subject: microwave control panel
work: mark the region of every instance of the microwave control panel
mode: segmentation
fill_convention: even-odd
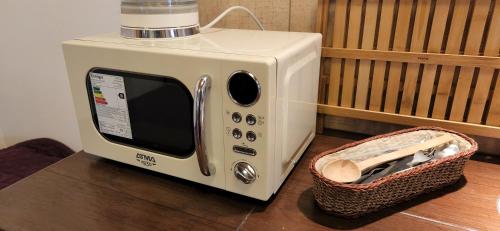
[[[223,97],[223,135],[225,162],[225,170],[226,190],[256,198],[266,199],[275,191],[275,146],[274,142],[275,136],[274,129],[275,123],[276,67],[276,60],[272,58],[252,57],[245,57],[241,60],[225,62],[222,68],[222,76],[224,76],[222,93]]]
[[[231,161],[230,177],[238,180],[239,184],[249,185],[257,184],[258,179],[262,174],[263,167],[261,163],[265,156],[267,140],[265,136],[266,128],[266,100],[263,94],[263,87],[266,83],[263,82],[260,75],[255,75],[251,71],[240,70],[232,73],[227,80],[226,97],[226,101],[224,107],[224,118],[225,134],[226,152],[229,153]]]

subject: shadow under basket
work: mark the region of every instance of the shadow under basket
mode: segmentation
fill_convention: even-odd
[[[357,217],[410,199],[423,193],[433,191],[456,182],[461,178],[466,161],[478,150],[477,142],[463,134],[457,132],[434,127],[418,127],[377,136],[325,151],[313,158],[309,168],[314,180],[313,193],[319,207],[329,213],[345,217]],[[362,184],[351,184],[335,182],[324,177],[321,173],[322,167],[330,161],[338,159],[349,159],[355,162],[362,161],[374,157],[390,150],[398,150],[418,143],[424,140],[434,138],[446,133],[452,134],[459,147],[459,152],[451,156],[426,163],[404,171],[383,177],[370,183]]]

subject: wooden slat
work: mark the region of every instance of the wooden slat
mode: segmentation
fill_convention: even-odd
[[[417,6],[411,44],[410,51],[419,52],[423,51],[428,21],[431,8],[431,0],[419,0]],[[414,101],[414,99],[417,87],[416,84],[418,79],[420,64],[410,63],[407,67],[403,89],[403,93],[400,106],[400,114],[411,115]]]
[[[446,54],[457,54],[460,52],[460,48],[466,22],[468,10],[469,10],[470,0],[456,0],[454,12],[452,17],[452,21],[450,29],[448,36],[448,40],[446,44]],[[436,96],[432,113],[433,118],[441,119],[445,118],[448,102],[449,97],[456,66],[452,66],[443,66],[441,72],[437,89]],[[455,65],[461,65],[460,63]]]
[[[493,95],[492,100],[490,107],[490,109],[486,123],[487,125],[496,126],[500,126],[500,78],[497,78],[496,84],[495,87],[495,91]]]
[[[495,70],[494,68],[481,68],[478,76],[473,98],[468,116],[467,121],[471,123],[481,123],[484,111],[489,94],[492,80]],[[489,28],[484,54],[486,56],[499,56],[500,38],[500,4],[496,3]],[[500,89],[496,90],[500,91]]]
[[[391,51],[371,50],[354,49],[332,48],[322,48],[322,56],[324,57],[352,59],[363,59],[384,61],[413,63],[424,64],[449,65],[457,65],[467,67],[481,67],[500,68],[500,57],[469,55],[444,54],[434,53],[410,52]]]
[[[350,7],[349,20],[347,42],[347,48],[358,48],[358,44],[360,32],[361,24],[361,19],[363,0],[350,0]],[[343,83],[342,90],[341,105],[345,107],[351,107],[353,102],[355,79],[356,60],[350,60],[345,60],[344,68]]]
[[[391,32],[393,21],[393,13],[395,4],[395,0],[384,0],[382,3],[382,8],[381,10],[379,27],[377,45],[377,50],[388,50],[390,43]],[[370,110],[380,111],[381,110],[384,87],[386,67],[387,62],[383,61],[375,61],[373,75],[372,87],[371,91],[370,102]]]
[[[330,1],[328,0],[318,0],[318,6],[316,16],[317,16],[316,21],[316,25],[315,32],[323,34],[322,41],[323,46],[326,46],[327,41],[328,23],[328,17]],[[326,103],[327,94],[327,90],[326,88],[328,79],[323,75],[325,67],[324,60],[321,60],[320,71],[319,83],[318,92],[318,103]],[[324,115],[318,115],[317,118],[316,133],[322,134],[324,130]]]
[[[427,126],[432,125],[463,132],[467,134],[485,136],[495,138],[500,138],[500,128],[498,127],[483,125],[460,122],[436,119],[428,118],[423,118],[405,115],[391,113],[370,111],[362,110],[353,108],[349,108],[319,104],[318,107],[318,112],[324,114],[345,117],[375,121],[395,124],[415,126]]]
[[[449,12],[450,6],[450,0],[441,0],[436,2],[435,10],[434,14],[427,52],[434,53],[440,53],[446,25],[447,17]],[[434,85],[436,75],[437,65],[435,64],[429,64],[425,65],[422,76],[422,80],[418,96],[416,116],[424,117],[428,116],[431,97]]]
[[[471,102],[470,108],[467,119],[467,122],[480,124],[482,121],[484,111],[489,94],[492,81],[494,73],[495,73],[495,69],[491,68],[482,68],[479,73],[477,79],[477,83],[474,92],[473,98]]]
[[[490,8],[490,0],[482,0],[480,1],[476,1],[474,10],[469,30],[469,32],[464,53],[468,55],[477,55],[479,51],[485,26],[485,22]],[[470,67],[461,67],[460,73],[457,84],[453,102],[450,116],[450,120],[459,121],[464,121],[464,114],[467,102],[474,73],[474,68]]]
[[[326,35],[328,23],[328,13],[330,2],[329,0],[318,0],[318,6],[319,6],[317,10],[316,27],[315,31],[318,33],[322,33],[324,35],[323,38],[323,45],[326,43],[325,38],[326,40]]]
[[[321,33],[324,35],[326,35],[327,32],[328,16],[329,0],[318,0],[318,5],[322,7],[317,8],[317,19],[316,27],[315,29],[317,33]],[[324,75],[324,60],[321,60],[320,71],[320,76],[318,94],[318,102],[321,103],[325,103],[326,97],[326,83]],[[326,36],[322,37],[322,43],[324,47],[326,43]]]
[[[333,36],[332,47],[337,48],[343,47],[344,42],[345,28],[347,13],[347,4],[348,0],[337,0],[335,6],[333,30]],[[341,71],[342,59],[331,59],[330,78],[329,84],[328,103],[330,105],[338,105],[339,98]]]
[[[362,49],[372,50],[374,46],[376,24],[377,20],[377,15],[379,0],[367,0],[365,9],[366,9],[364,24],[362,43]],[[368,89],[370,77],[371,60],[361,60],[359,66],[357,87],[356,92],[355,107],[361,109],[365,109],[367,104],[368,96]]]
[[[485,49],[485,55],[499,56],[499,52],[500,32],[499,24],[500,18],[500,13],[498,8],[500,5],[500,3],[496,2],[494,14],[493,13],[492,23],[490,27],[489,38],[487,45]],[[487,126],[488,125],[500,126],[500,78],[497,77],[497,81],[494,89],[495,89],[490,107],[489,112],[486,122]],[[490,52],[491,50],[491,54],[486,52]],[[482,69],[481,72],[484,70],[486,69]]]
[[[400,1],[394,38],[393,50],[398,51],[405,51],[411,15],[413,2],[404,0],[406,1]],[[397,105],[402,69],[402,63],[397,62],[395,63],[391,63],[388,80],[386,93],[386,97],[384,109],[385,112],[396,112],[396,103]]]

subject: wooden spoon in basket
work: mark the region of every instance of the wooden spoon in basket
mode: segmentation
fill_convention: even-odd
[[[328,163],[323,167],[322,172],[323,176],[333,181],[344,183],[354,182],[360,178],[363,171],[387,162],[411,155],[412,155],[419,151],[425,150],[448,143],[454,140],[453,136],[449,134],[440,136],[421,143],[410,146],[397,151],[375,157],[356,163],[350,160],[334,160]]]

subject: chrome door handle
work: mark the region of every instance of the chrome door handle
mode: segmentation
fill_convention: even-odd
[[[194,126],[194,134],[196,150],[199,167],[202,174],[206,176],[211,176],[214,171],[210,171],[204,136],[205,136],[205,113],[206,109],[205,106],[206,100],[208,96],[208,90],[210,89],[211,81],[209,76],[205,75],[200,78],[195,87],[194,98],[194,114],[193,118]]]

